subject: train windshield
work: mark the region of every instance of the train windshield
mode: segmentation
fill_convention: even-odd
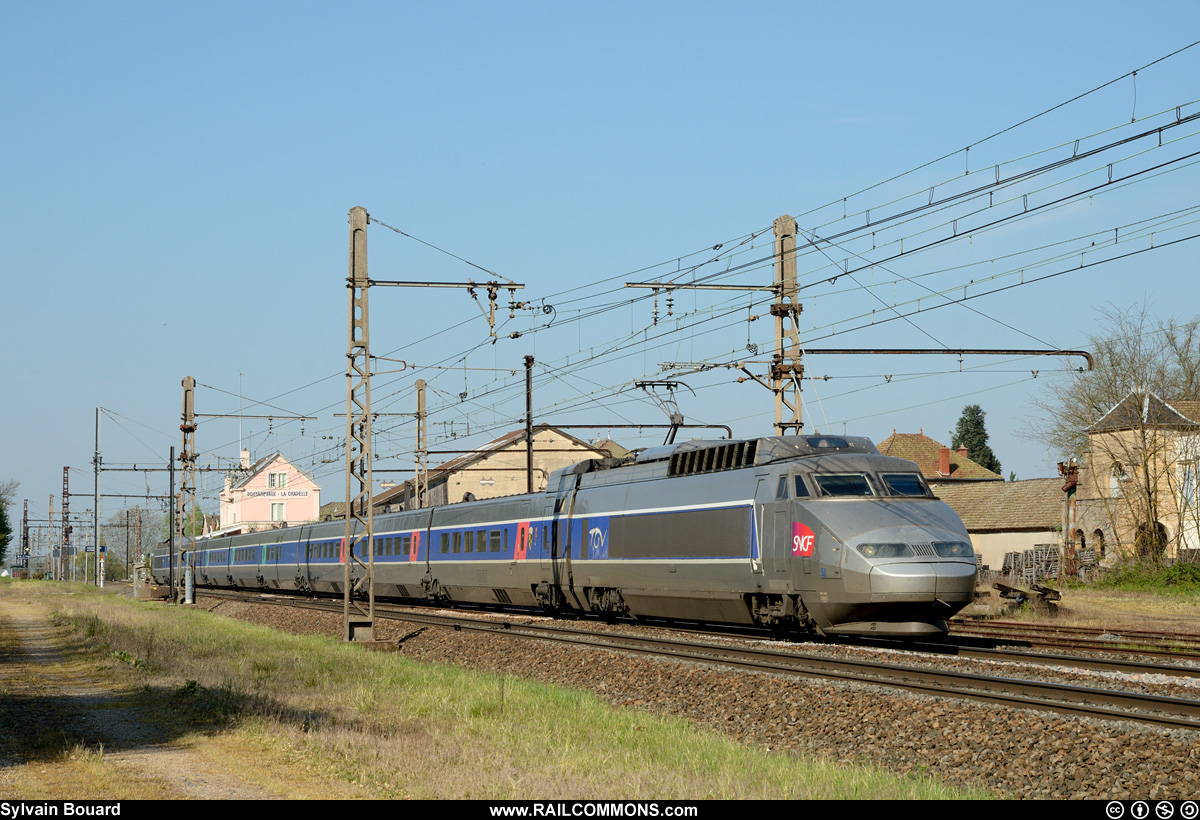
[[[916,473],[885,473],[880,476],[892,495],[926,497],[932,494],[920,475]]]
[[[865,474],[857,473],[855,474],[826,474],[813,476],[822,496],[841,497],[858,497],[875,495],[870,482]]]

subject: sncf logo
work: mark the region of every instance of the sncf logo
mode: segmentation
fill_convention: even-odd
[[[802,523],[794,521],[793,526],[792,555],[802,557],[810,557],[813,555],[815,543],[815,536],[812,530]]]

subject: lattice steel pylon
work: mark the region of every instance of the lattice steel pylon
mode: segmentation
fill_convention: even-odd
[[[796,220],[788,215],[783,215],[774,221],[775,247],[775,299],[770,311],[775,320],[776,349],[770,367],[770,386],[775,395],[775,435],[787,435],[790,428],[795,435],[802,431],[800,391],[803,368],[799,338],[799,316],[802,309],[798,300],[796,252]]]
[[[426,382],[419,378],[416,382],[417,408],[416,417],[416,443],[415,458],[416,466],[414,482],[414,500],[416,508],[421,508],[425,506],[427,500],[428,486],[428,450],[427,435]]]
[[[182,432],[182,447],[179,458],[181,473],[177,522],[178,548],[180,552],[180,572],[177,580],[182,581],[184,577],[184,556],[187,528],[195,514],[196,506],[196,457],[195,436],[196,426],[194,406],[195,378],[189,376],[182,379],[183,397],[182,422],[180,428]],[[178,583],[174,583],[172,591],[173,600],[178,600]]]
[[[60,580],[68,580],[68,565],[73,575],[73,563],[69,554],[70,544],[70,537],[72,529],[69,523],[69,468],[64,465],[63,470],[62,513],[62,539],[60,551]]]
[[[368,292],[370,284],[367,273],[367,227],[370,217],[363,207],[353,207],[349,213],[349,330],[347,360],[346,500],[344,550],[344,641],[370,641],[374,639],[375,596],[374,583],[373,517],[371,494],[373,485],[372,466]],[[365,610],[355,596],[362,589],[366,590],[367,606]],[[354,571],[356,567],[362,572],[356,577]]]

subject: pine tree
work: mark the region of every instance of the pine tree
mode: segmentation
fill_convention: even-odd
[[[12,527],[7,511],[8,506],[15,502],[17,490],[19,485],[16,480],[0,481],[0,564],[5,564],[8,556],[8,549],[12,539]]]
[[[993,472],[1000,473],[1001,464],[987,443],[989,437],[985,425],[986,412],[977,404],[964,406],[953,435],[951,447],[955,449],[966,446],[968,458]]]

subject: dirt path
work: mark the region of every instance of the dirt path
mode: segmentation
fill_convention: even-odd
[[[7,596],[0,596],[0,729],[6,736],[0,750],[0,794],[15,798],[68,799],[94,795],[95,785],[79,786],[79,761],[102,751],[104,770],[121,784],[121,796],[128,797],[131,785],[142,799],[272,799],[287,795],[265,790],[184,742],[172,741],[168,733],[134,705],[129,685],[96,663],[94,658],[74,647],[65,630],[53,625],[45,608]]]

